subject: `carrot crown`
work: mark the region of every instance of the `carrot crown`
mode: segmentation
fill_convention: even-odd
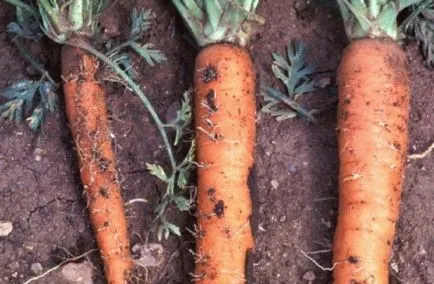
[[[106,0],[57,0],[39,0],[38,5],[42,22],[42,27],[46,35],[58,43],[64,43],[69,38],[75,36],[82,36],[91,37],[95,32],[97,24],[95,18],[104,8],[107,2]]]
[[[259,0],[171,0],[183,18],[188,28],[200,47],[219,42],[230,42],[245,46],[250,38],[252,31],[252,23],[255,22],[262,24],[265,20],[254,13],[259,3]]]
[[[398,39],[399,33],[397,19],[399,12],[408,7],[421,1],[422,0],[337,0],[344,23],[348,39],[351,40],[362,38],[374,38],[389,37],[395,40]]]

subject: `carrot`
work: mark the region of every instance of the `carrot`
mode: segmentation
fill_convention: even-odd
[[[195,119],[197,150],[198,174],[196,251],[195,255],[196,265],[193,279],[200,283],[242,283],[246,282],[245,269],[247,254],[254,244],[250,221],[252,206],[249,188],[247,184],[249,172],[254,164],[255,122],[256,109],[255,94],[256,77],[254,66],[249,53],[245,48],[249,35],[245,33],[256,6],[252,1],[235,1],[231,4],[221,0],[219,6],[210,1],[204,4],[200,1],[181,1],[173,0],[194,36],[199,46],[203,47],[196,59],[194,75],[195,103]]]
[[[215,44],[201,51],[196,60],[194,80],[196,89],[195,104],[195,121],[197,132],[197,162],[204,165],[198,169],[197,225],[202,235],[197,239],[196,252],[200,259],[197,263],[195,274],[218,283],[234,283],[238,279],[244,279],[244,274],[247,251],[253,247],[253,240],[250,223],[250,218],[252,211],[251,200],[247,183],[249,173],[254,161],[253,157],[255,137],[255,118],[256,112],[255,97],[255,74],[253,64],[248,53],[244,49],[228,44]]]
[[[52,39],[62,44],[61,57],[62,74],[66,111],[75,145],[79,162],[81,179],[87,199],[90,221],[93,228],[104,265],[106,279],[109,284],[123,284],[128,282],[133,263],[130,254],[130,246],[127,223],[117,171],[115,154],[112,143],[110,126],[104,91],[95,77],[98,67],[98,61],[86,50],[68,45],[75,41],[88,42],[95,33],[95,18],[104,6],[100,0],[75,0],[66,2],[41,0],[38,2],[41,19],[45,29],[44,32]]]
[[[0,106],[0,116],[21,121],[24,114],[30,127],[37,130],[48,112],[54,110],[57,101],[54,91],[58,86],[47,72],[19,43],[17,37],[38,38],[43,34],[62,45],[61,59],[63,86],[65,97],[66,110],[78,156],[81,178],[88,204],[90,219],[103,260],[107,280],[109,284],[123,284],[129,281],[134,262],[131,257],[127,223],[116,166],[116,157],[112,144],[110,126],[104,91],[97,80],[98,59],[113,71],[104,80],[121,81],[135,92],[144,104],[160,133],[170,162],[171,170],[167,176],[161,166],[149,165],[151,173],[163,179],[168,184],[168,189],[158,209],[158,218],[161,222],[159,232],[163,232],[167,236],[171,233],[179,233],[179,227],[167,221],[164,212],[168,205],[175,203],[180,210],[188,211],[191,203],[182,196],[182,190],[186,187],[189,171],[192,166],[192,149],[180,163],[176,162],[173,148],[168,138],[166,128],[173,128],[177,134],[173,144],[177,144],[192,117],[187,96],[173,122],[163,123],[139,85],[135,82],[130,55],[122,50],[128,48],[136,53],[152,66],[165,60],[165,56],[158,50],[141,42],[143,34],[150,27],[150,11],[133,9],[131,16],[131,29],[126,41],[104,54],[94,48],[90,42],[95,40],[100,45],[103,39],[99,37],[99,16],[107,4],[105,0],[80,0],[62,1],[38,0],[37,7],[18,1],[7,1],[17,7],[17,22],[9,25],[9,31],[16,34],[15,43],[24,56],[42,75],[39,81],[22,80],[7,89],[8,102]]]
[[[167,183],[167,192],[157,210],[158,215],[156,219],[161,222],[158,235],[180,234],[179,228],[167,220],[165,213],[167,207],[173,203],[182,211],[189,211],[191,203],[182,194],[187,185],[187,181],[193,158],[194,142],[187,154],[178,164],[174,154],[174,149],[168,137],[166,128],[173,128],[176,134],[173,144],[177,145],[191,119],[191,112],[188,93],[183,95],[185,99],[174,121],[163,123],[149,100],[134,79],[135,73],[131,65],[131,58],[124,50],[128,48],[144,59],[151,66],[166,60],[164,54],[147,44],[142,43],[143,34],[150,26],[150,11],[133,9],[131,16],[131,28],[127,40],[103,54],[94,48],[90,42],[95,40],[100,47],[103,39],[99,37],[99,18],[108,1],[102,0],[72,0],[68,1],[38,0],[37,7],[18,1],[7,1],[17,8],[17,23],[9,24],[8,31],[16,34],[14,41],[24,56],[42,75],[39,81],[23,80],[6,89],[6,97],[10,100],[0,106],[0,116],[21,121],[23,115],[27,117],[28,125],[35,130],[40,126],[47,113],[54,110],[57,102],[54,91],[58,86],[44,68],[19,44],[18,37],[33,39],[39,38],[43,34],[62,45],[61,59],[63,86],[65,97],[66,111],[77,151],[81,178],[88,203],[90,219],[104,263],[108,284],[122,284],[128,282],[134,262],[131,257],[126,218],[116,166],[115,153],[113,149],[107,108],[105,102],[105,94],[96,78],[99,60],[114,73],[97,76],[125,84],[140,98],[159,131],[169,159],[171,168],[168,175],[160,165],[147,164],[151,173]]]
[[[104,91],[95,79],[95,74],[97,70],[97,63],[95,59],[82,49],[64,45],[62,49],[61,60],[62,66],[63,88],[65,97],[66,111],[77,151],[80,168],[80,174],[87,198],[90,221],[94,230],[106,272],[107,283],[125,283],[132,266],[130,255],[130,246],[128,236],[127,223],[116,166],[115,154],[113,150]]]
[[[405,54],[398,44],[394,41],[397,37],[396,19],[399,9],[394,6],[394,1],[385,1],[390,3],[384,6],[370,0],[370,6],[362,6],[343,1],[338,1],[346,27],[348,38],[353,41],[344,51],[337,75],[339,94],[338,119],[339,171],[339,212],[333,250],[335,267],[333,273],[334,283],[388,283],[388,265],[398,217],[406,158],[408,138],[408,129],[407,125],[409,110],[410,86],[407,62]],[[361,23],[356,19],[369,20],[370,24]],[[392,29],[388,23],[395,23]],[[385,18],[386,11],[389,18]]]

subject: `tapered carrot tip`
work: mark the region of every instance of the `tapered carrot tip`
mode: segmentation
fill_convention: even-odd
[[[345,50],[338,71],[339,104],[338,113],[339,175],[339,212],[334,244],[334,284],[364,283],[383,284],[388,283],[388,263],[390,258],[396,223],[398,219],[408,140],[408,122],[410,89],[406,55],[394,41],[385,39],[365,39],[353,41]]]
[[[195,116],[197,147],[198,177],[197,221],[196,244],[194,280],[200,283],[242,283],[246,281],[245,269],[247,252],[254,246],[250,222],[252,206],[249,190],[247,183],[249,172],[254,163],[255,121],[256,112],[255,95],[255,73],[249,53],[244,49],[228,44],[216,44],[203,49],[197,57],[195,69]]]

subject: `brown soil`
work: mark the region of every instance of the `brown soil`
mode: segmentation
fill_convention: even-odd
[[[256,237],[256,248],[251,257],[248,271],[250,283],[309,283],[305,278],[314,277],[313,283],[330,283],[330,272],[321,270],[301,253],[330,249],[336,217],[337,193],[336,109],[332,108],[319,115],[319,125],[312,125],[300,119],[278,122],[263,113],[259,115],[256,160],[252,181],[252,194],[254,201],[254,230]],[[21,283],[34,275],[30,268],[33,263],[41,263],[45,270],[61,262],[67,256],[65,250],[76,256],[96,246],[88,220],[69,130],[62,105],[55,115],[50,115],[40,135],[33,133],[26,126],[5,122],[0,123],[0,220],[13,222],[13,231],[8,237],[0,237],[0,283]],[[282,52],[291,40],[302,40],[310,50],[308,61],[315,64],[323,77],[332,79],[342,51],[346,44],[345,36],[337,9],[324,0],[307,1],[303,0],[279,1],[263,0],[258,12],[269,20],[253,41],[251,49],[261,84],[279,86],[270,69],[271,52]],[[165,189],[145,171],[145,162],[167,163],[158,134],[138,98],[119,87],[111,87],[108,102],[112,115],[112,122],[125,199],[146,198],[148,203],[136,203],[128,210],[132,243],[156,241],[153,221],[155,217],[154,209]],[[434,154],[424,159],[408,162],[401,216],[391,262],[391,283],[434,283],[434,212],[432,208],[434,176]],[[162,49],[168,58],[168,62],[153,68],[140,64],[140,82],[162,117],[171,115],[172,105],[180,100],[183,91],[190,87],[195,53],[182,36],[185,31],[169,0],[151,1],[139,0],[134,6],[151,8],[156,16],[153,27],[146,39]],[[425,68],[415,43],[409,43],[405,48],[409,57],[413,91],[410,130],[410,152],[422,152],[433,140],[434,73]],[[163,243],[165,260],[158,268],[147,268],[147,273],[141,272],[142,283],[188,283],[193,266],[193,260],[188,250],[193,247],[193,240],[184,228],[184,238],[171,237]],[[27,64],[18,53],[5,33],[0,32],[0,89],[28,76],[26,71]],[[106,15],[110,34],[121,32],[126,28],[125,18],[134,1],[121,1],[114,13]],[[169,217],[183,228],[193,226],[192,214],[180,214],[172,208]],[[32,46],[32,51],[51,58],[59,49],[45,42],[40,46]],[[0,2],[0,28],[13,19],[13,9]],[[323,267],[332,266],[330,251],[311,255]],[[312,96],[308,103],[321,105],[331,99],[325,91]],[[103,283],[101,265],[96,253],[90,258],[97,268],[95,283]],[[37,283],[59,283],[50,275]]]

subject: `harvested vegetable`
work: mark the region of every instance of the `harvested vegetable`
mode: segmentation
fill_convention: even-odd
[[[112,143],[110,126],[104,91],[96,77],[98,66],[97,59],[85,50],[68,45],[70,39],[88,41],[95,35],[97,25],[95,20],[105,5],[103,0],[87,0],[59,1],[39,0],[37,9],[20,1],[8,1],[17,6],[17,22],[8,25],[8,31],[16,34],[16,42],[18,37],[32,39],[41,36],[42,32],[58,43],[62,44],[61,58],[63,86],[67,115],[77,151],[81,178],[87,199],[90,219],[102,257],[108,283],[113,284],[127,283],[133,263],[130,254],[130,246],[125,213],[117,171],[115,154]],[[12,100],[5,105],[3,114],[13,113],[11,109],[15,112],[16,120],[22,116],[22,108],[25,103],[25,116],[29,115],[30,108],[35,101],[40,101],[27,119],[32,129],[40,126],[47,110],[51,111],[55,104],[53,92],[55,85],[48,73],[26,53],[22,52],[25,56],[42,75],[40,82],[25,81],[14,85],[6,91],[12,94],[8,98]],[[33,25],[34,20],[39,21],[41,26]],[[40,95],[39,100],[35,100],[36,94]]]
[[[57,85],[39,63],[19,45],[18,39],[38,39],[44,34],[58,43],[62,44],[62,75],[67,115],[69,119],[79,158],[81,176],[87,198],[91,221],[94,228],[105,266],[108,283],[124,283],[128,281],[133,262],[130,256],[126,220],[118,182],[115,157],[112,147],[112,142],[104,91],[99,80],[106,80],[121,83],[137,94],[145,106],[159,131],[170,162],[170,171],[166,172],[161,166],[154,164],[147,164],[149,171],[167,184],[167,191],[156,211],[159,222],[158,237],[168,237],[171,233],[181,235],[181,229],[167,219],[165,213],[168,206],[174,203],[180,211],[190,210],[191,201],[183,196],[188,188],[188,177],[193,166],[194,148],[193,142],[188,152],[178,164],[172,145],[177,146],[191,120],[191,112],[189,95],[186,91],[181,107],[173,121],[163,123],[139,85],[135,82],[136,72],[132,65],[132,59],[126,49],[131,49],[151,66],[166,60],[165,55],[148,43],[142,44],[142,34],[150,28],[151,12],[143,9],[133,9],[131,20],[131,30],[125,42],[113,47],[114,41],[106,42],[106,47],[111,49],[104,54],[93,47],[91,42],[101,39],[98,29],[99,12],[105,7],[106,0],[88,1],[77,0],[69,1],[38,1],[38,9],[19,0],[6,0],[17,7],[17,21],[8,26],[8,32],[15,34],[14,41],[24,56],[41,75],[40,81],[21,81],[6,90],[5,96],[9,101],[0,106],[0,115],[10,119],[21,120],[23,115],[27,117],[30,126],[35,129],[40,126],[47,112],[54,110],[56,99],[54,92]],[[173,145],[169,139],[167,129],[173,129],[175,133]]]
[[[194,78],[195,95],[194,100],[194,109],[196,133],[198,173],[196,249],[195,255],[196,263],[193,279],[200,283],[242,283],[246,282],[245,269],[247,254],[254,244],[250,222],[252,211],[252,204],[247,182],[249,173],[254,163],[255,123],[256,109],[255,96],[256,74],[250,54],[246,48],[252,29],[252,23],[256,21],[260,23],[263,19],[253,14],[260,1],[243,0],[233,1],[190,1],[172,0],[182,16],[197,43],[202,49],[196,59]]]
[[[98,66],[97,60],[85,50],[63,44],[61,52],[61,71],[67,116],[74,140],[79,160],[81,180],[86,192],[90,219],[104,264],[107,283],[126,283],[128,279],[133,264],[130,255],[130,245],[126,218],[117,171],[115,154],[112,143],[110,126],[104,91],[95,77]],[[58,4],[54,2],[40,1],[39,6],[45,30],[48,31],[50,37],[60,43],[64,43],[70,37],[86,39],[95,26],[94,17],[99,13],[103,3],[99,1],[73,1],[68,4]],[[73,31],[71,36],[71,27]]]
[[[62,75],[64,79],[63,88],[65,96],[66,111],[77,151],[80,165],[81,180],[86,191],[90,219],[104,263],[108,283],[125,283],[132,265],[130,257],[130,248],[127,223],[116,166],[116,160],[113,148],[104,91],[95,78],[97,67],[95,58],[81,49],[65,45],[62,49]]]
[[[417,1],[356,1],[338,0],[350,44],[344,51],[338,71],[337,78],[339,93],[338,118],[339,172],[339,212],[333,250],[335,267],[333,273],[335,283],[388,283],[388,266],[399,213],[400,200],[407,153],[410,85],[406,55],[396,41],[398,37],[397,16],[398,12]]]

